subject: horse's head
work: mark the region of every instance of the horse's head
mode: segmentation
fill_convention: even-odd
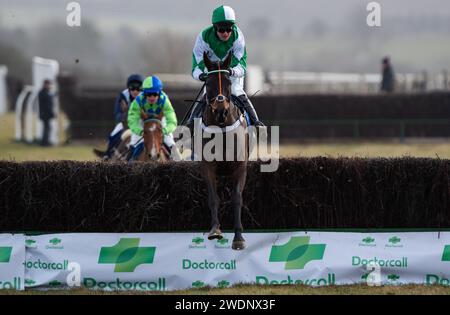
[[[144,123],[143,129],[144,147],[144,151],[149,160],[159,160],[161,156],[161,150],[163,141],[162,118],[162,114],[155,116],[151,116],[141,110],[141,117]]]
[[[214,120],[209,122],[221,126],[225,126],[229,117],[231,102],[231,82],[228,70],[231,63],[232,54],[230,52],[223,62],[212,62],[205,52],[203,57],[206,68],[208,71],[208,76],[206,82],[206,96],[208,105],[207,116]]]

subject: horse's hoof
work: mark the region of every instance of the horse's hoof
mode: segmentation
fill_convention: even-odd
[[[216,230],[214,231],[209,233],[208,238],[208,240],[218,239],[219,240],[223,238],[222,232],[220,230]]]
[[[239,240],[241,241],[233,241],[232,244],[232,249],[235,250],[241,250],[245,249],[246,245],[245,246],[245,241],[243,240]]]

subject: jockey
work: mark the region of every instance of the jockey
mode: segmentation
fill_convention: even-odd
[[[192,68],[192,75],[195,80],[206,81],[207,76],[206,69],[203,59],[203,53],[206,52],[212,61],[224,60],[228,53],[232,51],[232,61],[229,69],[232,85],[231,92],[240,99],[245,110],[248,113],[251,123],[256,126],[265,126],[259,119],[253,105],[244,91],[243,87],[244,83],[244,77],[246,73],[246,62],[247,56],[244,37],[242,32],[235,23],[235,12],[230,6],[220,6],[213,11],[212,18],[212,25],[203,30],[197,37],[193,51]],[[192,127],[195,118],[200,118],[204,110],[205,101],[197,102],[193,109],[186,126]]]
[[[177,117],[169,98],[162,89],[163,85],[160,79],[156,76],[149,76],[144,81],[142,85],[142,91],[131,104],[128,113],[128,124],[132,133],[131,138],[132,153],[131,160],[134,160],[140,153],[143,147],[143,123],[141,119],[141,110],[150,115],[157,116],[162,112],[164,116],[163,119],[163,128],[164,142],[171,151],[175,143],[172,133],[177,128]]]
[[[144,79],[141,75],[137,74],[133,74],[128,77],[126,84],[127,88],[125,89],[116,97],[114,109],[114,116],[116,125],[112,132],[111,132],[109,136],[107,150],[104,152],[94,149],[94,150],[98,155],[102,155],[104,160],[111,159],[114,150],[121,141],[122,133],[128,128],[123,124],[126,123],[126,117],[129,107],[131,103],[138,95],[140,93],[142,84]]]

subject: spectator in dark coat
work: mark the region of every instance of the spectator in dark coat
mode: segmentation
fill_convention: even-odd
[[[49,140],[50,130],[50,120],[55,117],[53,110],[54,99],[54,95],[50,93],[51,85],[51,80],[45,80],[42,88],[39,93],[38,97],[39,101],[39,116],[43,123],[43,133],[41,143],[42,146],[49,146],[50,144]]]
[[[382,59],[382,74],[381,91],[385,92],[390,93],[394,91],[395,80],[393,68],[390,62],[389,56]]]

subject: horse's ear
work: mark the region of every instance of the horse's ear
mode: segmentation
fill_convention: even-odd
[[[232,58],[232,52],[230,51],[227,56],[223,63],[223,67],[224,69],[228,69],[230,67]]]
[[[211,61],[208,56],[206,50],[203,54],[203,58],[205,65],[208,71],[209,70],[213,67],[212,66]]]

